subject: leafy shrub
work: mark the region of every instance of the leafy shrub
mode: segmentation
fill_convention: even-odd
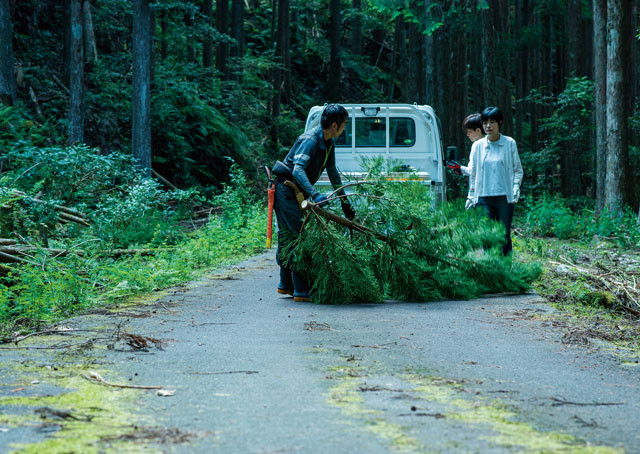
[[[589,240],[594,236],[613,238],[620,244],[624,246],[640,246],[640,225],[637,219],[637,215],[628,206],[623,210],[612,211],[605,209],[597,216],[590,203],[578,202],[573,210],[568,206],[571,201],[557,197],[545,195],[528,206],[524,218],[524,226],[532,235],[551,236],[561,239],[574,239]]]
[[[115,246],[125,247],[131,244],[144,244],[150,241],[153,231],[149,226],[157,225],[162,215],[160,208],[167,200],[167,194],[161,190],[159,184],[152,180],[140,178],[136,183],[126,187],[120,187],[115,193],[107,195],[98,205],[92,216],[95,226],[95,231],[100,238],[108,241]]]
[[[53,144],[62,139],[58,130],[53,123],[56,120],[50,119],[46,119],[36,123],[25,108],[19,105],[0,108],[0,147],[3,151],[3,155],[9,149],[17,142],[39,146],[45,146]],[[2,162],[0,159],[0,170],[2,170]],[[4,159],[5,155],[0,158]]]
[[[153,143],[155,152],[154,162],[158,164],[158,169],[162,174],[172,175],[180,184],[219,184],[227,179],[229,164],[227,156],[243,165],[255,156],[255,146],[251,146],[242,128],[235,127],[227,119],[213,104],[209,96],[199,92],[198,84],[182,80],[178,77],[162,79],[163,86],[158,87],[152,100],[154,107],[152,118]]]
[[[533,235],[552,236],[563,239],[583,237],[586,232],[585,227],[580,218],[574,215],[561,198],[557,197],[544,196],[529,207],[525,218],[525,225]]]
[[[122,153],[100,154],[98,150],[82,145],[77,146],[40,148],[28,145],[18,145],[6,155],[6,161],[9,171],[0,183],[0,194],[12,194],[11,189],[20,189],[31,196],[41,191],[41,204],[26,197],[5,210],[0,225],[8,231],[33,232],[38,231],[44,226],[51,231],[55,229],[57,215],[53,205],[58,204],[80,209],[94,225],[87,231],[107,242],[100,247],[127,247],[133,244],[152,244],[175,243],[182,232],[177,223],[201,197],[198,189],[164,191],[156,181],[142,176],[136,171],[133,159]]]
[[[15,179],[15,187],[26,192],[42,191],[45,198],[63,201],[66,205],[81,207],[92,206],[100,195],[111,191],[117,186],[129,183],[137,179],[132,157],[120,152],[101,154],[98,150],[84,145],[60,146],[41,148],[25,144],[18,144],[5,155],[5,165]]]
[[[251,186],[246,176],[237,164],[232,164],[229,172],[230,178],[230,183],[224,183],[221,193],[213,198],[213,203],[221,208],[222,212],[222,218],[226,223],[236,226],[244,226],[251,216],[256,204],[255,198],[250,190]]]
[[[605,209],[597,217],[593,216],[593,220],[588,226],[588,234],[595,235],[603,237],[614,237],[622,246],[633,246],[640,247],[640,225],[637,215],[629,206],[622,210],[612,211]]]

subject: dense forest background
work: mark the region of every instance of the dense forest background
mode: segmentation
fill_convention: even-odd
[[[180,189],[192,186],[221,187],[234,161],[258,180],[263,166],[282,156],[302,129],[309,107],[327,102],[406,102],[432,105],[442,121],[445,145],[457,145],[464,159],[470,148],[460,124],[465,115],[498,104],[507,116],[502,132],[516,138],[525,168],[525,193],[536,196],[546,193],[595,202],[597,208],[625,203],[637,210],[640,199],[640,95],[638,24],[639,0],[403,0],[309,0],[161,0],[0,0],[0,144],[3,153],[26,143],[43,148],[81,142],[104,152],[121,151],[135,155],[147,171],[153,170]],[[462,194],[467,183],[454,181],[454,193]]]

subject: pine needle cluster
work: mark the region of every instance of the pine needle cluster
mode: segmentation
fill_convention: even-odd
[[[466,211],[460,203],[433,204],[430,188],[417,181],[397,183],[386,182],[382,177],[370,178],[368,183],[355,186],[354,194],[349,195],[350,202],[355,205],[357,213],[355,221],[371,230],[365,231],[344,227],[312,211],[307,211],[302,231],[288,257],[289,264],[309,281],[314,301],[319,303],[342,304],[384,301],[388,299],[404,301],[430,301],[448,299],[469,299],[486,293],[507,292],[525,292],[541,272],[539,264],[523,264],[501,254],[504,237],[504,227],[499,223],[487,219],[479,209]],[[327,210],[340,209],[340,204],[336,202]]]

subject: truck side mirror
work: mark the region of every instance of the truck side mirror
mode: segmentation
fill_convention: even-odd
[[[456,146],[448,146],[447,149],[447,160],[450,161],[457,161],[459,156],[458,155],[458,150]]]

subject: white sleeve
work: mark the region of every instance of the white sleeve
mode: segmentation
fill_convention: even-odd
[[[473,198],[475,194],[476,167],[476,158],[478,146],[477,147],[478,140],[472,146],[470,156],[469,165],[461,168],[464,175],[466,169],[466,174],[469,175],[469,187],[468,198]]]
[[[513,169],[513,182],[514,186],[516,185],[520,186],[523,178],[523,170],[519,156],[516,143],[517,142],[513,141],[512,151]]]

